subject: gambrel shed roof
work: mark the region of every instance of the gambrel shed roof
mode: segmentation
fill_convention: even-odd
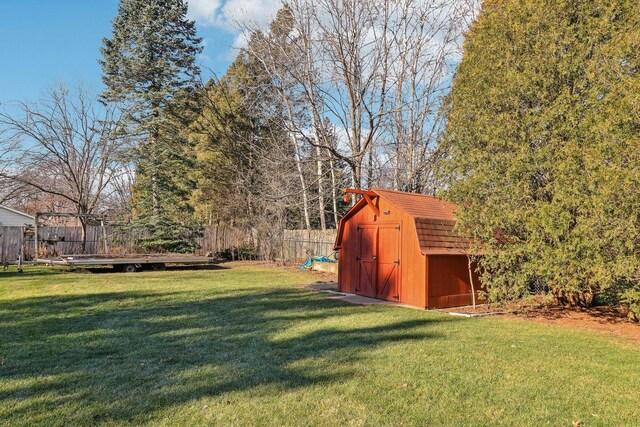
[[[372,198],[381,197],[408,215],[413,219],[420,248],[423,255],[431,255],[464,254],[468,252],[469,244],[468,239],[454,233],[456,205],[433,196],[376,188],[372,188],[369,192]],[[346,214],[340,222],[335,248],[339,249],[341,244],[343,224],[356,212],[368,205],[367,201],[363,198]]]

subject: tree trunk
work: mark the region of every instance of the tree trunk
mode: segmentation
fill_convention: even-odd
[[[351,171],[351,187],[355,189],[360,189],[360,184],[361,176],[360,178],[361,167],[360,163],[354,163],[350,165]],[[356,202],[355,197],[351,197],[350,202],[351,207],[355,206]]]
[[[320,128],[322,120],[318,111],[315,96],[315,86],[314,82],[315,72],[313,64],[311,45],[308,38],[305,38],[304,46],[306,57],[306,82],[309,105],[311,112],[311,123],[316,153],[316,166],[317,164],[316,174],[318,189],[318,201],[320,226],[323,231],[326,230],[323,170],[322,159],[322,152],[321,145],[325,138],[324,132],[322,132]],[[305,32],[307,36],[310,35],[310,30],[305,25]]]
[[[338,220],[337,197],[337,187],[336,176],[335,172],[334,163],[332,159],[329,160],[331,174],[332,198],[332,205],[333,211],[334,225],[337,229],[338,224]]]
[[[319,210],[320,224],[321,230],[325,231],[326,229],[325,209],[324,188],[323,170],[322,159],[322,154],[321,149],[319,145],[316,146],[317,166],[318,196]]]
[[[311,228],[310,219],[309,206],[308,189],[306,180],[304,176],[304,173],[301,162],[302,163],[298,145],[295,136],[292,135],[292,142],[294,147],[295,161],[299,179],[301,184],[303,208],[303,218],[306,230],[308,230]]]
[[[84,254],[86,253],[87,231],[87,222],[86,218],[80,218],[81,228],[81,253]]]
[[[593,299],[594,295],[591,290],[575,291],[567,291],[556,288],[552,288],[552,293],[558,303],[562,305],[566,305],[574,307],[589,307],[593,305]]]
[[[159,136],[157,131],[153,130],[151,134],[149,141],[151,147],[152,157],[151,162],[152,160],[151,186],[152,208],[153,215],[156,216],[159,214],[159,205],[158,184],[157,171],[156,169],[158,161],[156,153],[157,148],[153,145],[157,145],[157,141]]]
[[[373,179],[373,145],[370,146],[368,161],[367,182],[368,189],[374,186]]]
[[[467,255],[468,263],[468,268],[470,283],[472,295],[472,302],[473,308],[475,311],[476,307],[476,296],[473,278],[472,269],[472,263],[471,256]]]

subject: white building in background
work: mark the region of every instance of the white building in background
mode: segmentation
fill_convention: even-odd
[[[0,226],[16,226],[35,225],[35,218],[25,213],[0,205]]]

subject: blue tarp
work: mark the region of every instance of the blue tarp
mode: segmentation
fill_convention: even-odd
[[[310,269],[312,266],[313,261],[320,262],[326,262],[330,263],[334,262],[327,257],[325,256],[315,256],[307,259],[304,264],[300,265],[299,269]]]

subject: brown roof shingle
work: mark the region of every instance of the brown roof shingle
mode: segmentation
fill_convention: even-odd
[[[456,234],[453,230],[455,223],[455,213],[457,206],[449,202],[427,195],[375,188],[371,190],[408,214],[414,217],[418,239],[421,251],[425,255],[466,254],[469,249],[469,240]]]
[[[372,188],[371,190],[387,200],[400,209],[417,218],[443,219],[446,220],[455,220],[455,215],[456,206],[453,204],[435,197],[421,194],[401,192],[400,191]]]
[[[415,223],[418,239],[422,254],[427,255],[464,254],[468,253],[469,247],[469,241],[467,238],[460,236],[454,232],[455,221],[423,218],[415,218]]]

